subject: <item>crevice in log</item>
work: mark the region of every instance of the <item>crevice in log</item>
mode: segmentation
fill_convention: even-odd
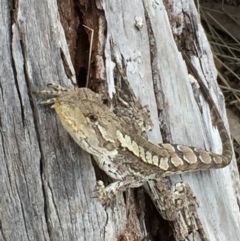
[[[83,24],[83,19],[84,11],[86,11],[86,7],[80,5],[79,1],[69,0],[67,1],[63,0],[59,0],[58,3],[58,8],[60,16],[61,23],[64,30],[71,58],[76,74],[77,82],[80,87],[84,87],[86,82],[86,76],[88,64],[89,47],[89,43],[87,34],[85,29],[82,24]]]

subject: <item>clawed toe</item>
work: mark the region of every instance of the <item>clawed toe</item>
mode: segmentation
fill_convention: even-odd
[[[97,187],[98,197],[103,206],[109,206],[111,203],[114,197],[114,196],[111,192],[107,191],[107,190],[104,184],[100,179],[97,183]]]

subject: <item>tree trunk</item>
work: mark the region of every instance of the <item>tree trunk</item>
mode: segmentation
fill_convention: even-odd
[[[127,77],[142,104],[149,105],[154,126],[149,138],[159,144],[163,139],[170,142],[206,148],[221,153],[221,144],[218,133],[212,125],[207,105],[201,98],[202,113],[200,113],[188,75],[187,68],[177,47],[186,49],[199,58],[204,70],[204,76],[224,119],[226,120],[224,101],[216,82],[216,73],[210,48],[200,24],[198,15],[192,1],[176,2],[177,6],[170,2],[139,0],[126,1],[114,0],[68,2],[51,0],[14,2],[15,6],[10,6],[9,1],[1,0],[2,13],[0,34],[1,44],[0,118],[1,136],[0,140],[1,182],[0,186],[1,206],[1,225],[0,240],[8,241],[23,240],[67,240],[91,240],[98,241],[140,240],[148,235],[153,240],[174,240],[166,223],[160,218],[143,189],[138,189],[135,194],[131,189],[123,195],[119,195],[111,207],[104,208],[97,199],[95,189],[96,180],[100,179],[107,182],[108,178],[96,167],[88,154],[81,150],[65,131],[53,110],[39,105],[40,99],[32,91],[45,89],[47,83],[54,82],[72,88],[71,82],[77,79],[81,86],[85,84],[84,76],[87,71],[88,31],[82,25],[83,23],[94,30],[94,35],[90,82],[92,87],[99,92],[107,88],[111,96],[114,89],[114,63],[112,59],[112,43],[118,48],[116,55],[127,62]],[[237,167],[234,159],[229,167],[219,170],[202,171],[171,177],[172,182],[183,180],[188,182],[200,202],[199,215],[208,237],[211,241],[235,241],[240,240],[239,224],[240,218],[237,200],[239,191]],[[196,66],[200,66],[197,58],[194,58]]]

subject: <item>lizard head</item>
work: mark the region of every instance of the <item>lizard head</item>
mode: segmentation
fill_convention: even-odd
[[[116,131],[119,127],[115,125],[120,125],[119,120],[114,113],[110,111],[108,107],[101,103],[101,101],[96,93],[87,88],[82,88],[71,91],[69,91],[56,98],[55,102],[53,106],[55,109],[64,127],[81,148],[95,156],[103,155],[116,156],[119,143],[116,136]]]

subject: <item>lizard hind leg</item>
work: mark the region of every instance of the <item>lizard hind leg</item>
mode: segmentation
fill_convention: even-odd
[[[157,182],[149,182],[145,184],[145,187],[154,202],[155,206],[163,218],[169,221],[173,221],[174,229],[176,233],[176,237],[182,237],[177,240],[185,240],[186,236],[187,238],[190,232],[194,237],[198,231],[198,233],[202,241],[209,241],[207,238],[197,213],[197,208],[199,207],[199,203],[193,193],[188,183],[184,182],[177,182],[170,188],[165,180],[161,180]]]
[[[197,213],[197,208],[199,207],[199,203],[196,197],[187,182],[181,181],[183,182],[178,182],[173,185],[172,190],[172,197],[177,211],[180,211],[184,219],[185,224],[188,228],[188,232],[193,234],[192,235],[193,240],[195,240],[196,234],[198,233],[202,241],[209,241],[204,230],[201,222],[199,217]]]

